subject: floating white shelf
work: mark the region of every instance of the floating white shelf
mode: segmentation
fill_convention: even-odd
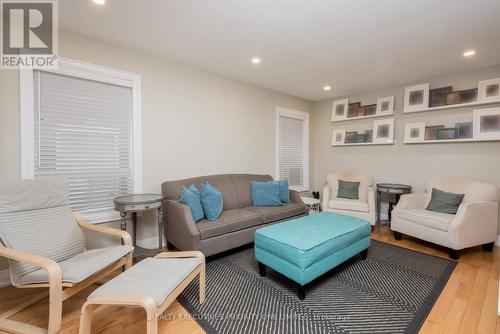
[[[335,144],[331,144],[331,146],[359,146],[376,145],[394,145],[394,142],[388,143],[376,143],[368,142],[366,143],[351,143]]]
[[[367,116],[353,117],[344,119],[336,120],[331,120],[332,123],[350,121],[355,120],[366,119],[382,117],[385,117],[394,116],[394,113],[390,113],[392,114],[387,114],[371,115]]]
[[[446,139],[426,140],[420,141],[414,142],[416,141],[408,142],[404,142],[404,144],[424,144],[443,143],[454,143],[475,142],[483,142],[500,141],[500,140],[495,140],[491,139],[487,140],[483,139],[463,138],[465,139]]]
[[[482,101],[466,103],[449,105],[439,106],[426,108],[414,111],[403,111],[403,114],[410,114],[422,112],[427,112],[443,110],[450,109],[455,109],[469,107],[487,105],[496,104],[500,104],[500,100],[496,100],[498,101]]]

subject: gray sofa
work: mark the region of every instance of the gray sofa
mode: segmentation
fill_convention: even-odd
[[[282,206],[270,207],[252,207],[250,181],[273,181],[272,177],[268,175],[236,174],[220,174],[166,182],[162,183],[162,194],[165,199],[164,213],[165,235],[169,247],[174,246],[181,250],[200,250],[207,256],[215,254],[253,242],[255,230],[261,227],[308,214],[308,209],[296,191],[290,191],[290,203]],[[223,193],[223,210],[218,220],[214,221],[202,220],[196,223],[193,221],[190,209],[187,205],[179,202],[182,186],[188,187],[193,183],[199,190],[201,183],[207,181]]]

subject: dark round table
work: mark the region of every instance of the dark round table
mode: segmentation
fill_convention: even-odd
[[[395,201],[393,202],[389,201],[389,208],[388,213],[389,223],[391,220],[391,212],[393,208],[393,205],[397,205],[401,195],[411,193],[412,189],[410,185],[390,183],[377,183],[377,201],[378,215],[377,220],[380,221],[380,213],[381,195],[382,193],[391,194],[395,195]]]

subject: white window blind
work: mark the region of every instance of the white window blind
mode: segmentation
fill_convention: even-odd
[[[69,181],[70,200],[73,211],[81,212],[90,221],[105,221],[117,216],[113,206],[113,199],[119,195],[133,192],[133,133],[132,88],[64,75],[34,70],[33,74],[34,100],[34,177],[66,176]]]
[[[281,179],[287,179],[291,188],[297,190],[308,190],[308,182],[308,144],[308,114],[302,112],[287,110],[279,108],[277,111],[278,119],[278,177]]]

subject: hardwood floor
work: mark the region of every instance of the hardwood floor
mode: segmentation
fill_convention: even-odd
[[[500,262],[500,247],[495,247],[493,253],[483,252],[479,246],[461,252],[459,262],[442,293],[429,314],[420,332],[426,334],[440,333],[489,334],[500,334],[500,318],[497,314]],[[134,333],[143,333],[145,329],[145,313],[141,310],[100,306],[96,311],[94,321],[94,333],[117,333],[121,334]],[[175,301],[165,312],[169,319],[160,322],[159,333],[181,333],[192,334],[204,332],[179,303]],[[386,228],[376,228],[373,234],[373,239],[437,256],[448,257],[446,249],[421,241],[407,237],[400,241],[394,240],[391,232]],[[79,315],[80,309],[86,297],[95,286],[93,286],[79,293],[64,303],[62,333],[77,333],[79,325]],[[22,290],[11,287],[0,288],[0,314],[37,293],[32,289]],[[11,319],[25,321],[38,326],[46,326],[48,312],[47,299],[12,317]]]

